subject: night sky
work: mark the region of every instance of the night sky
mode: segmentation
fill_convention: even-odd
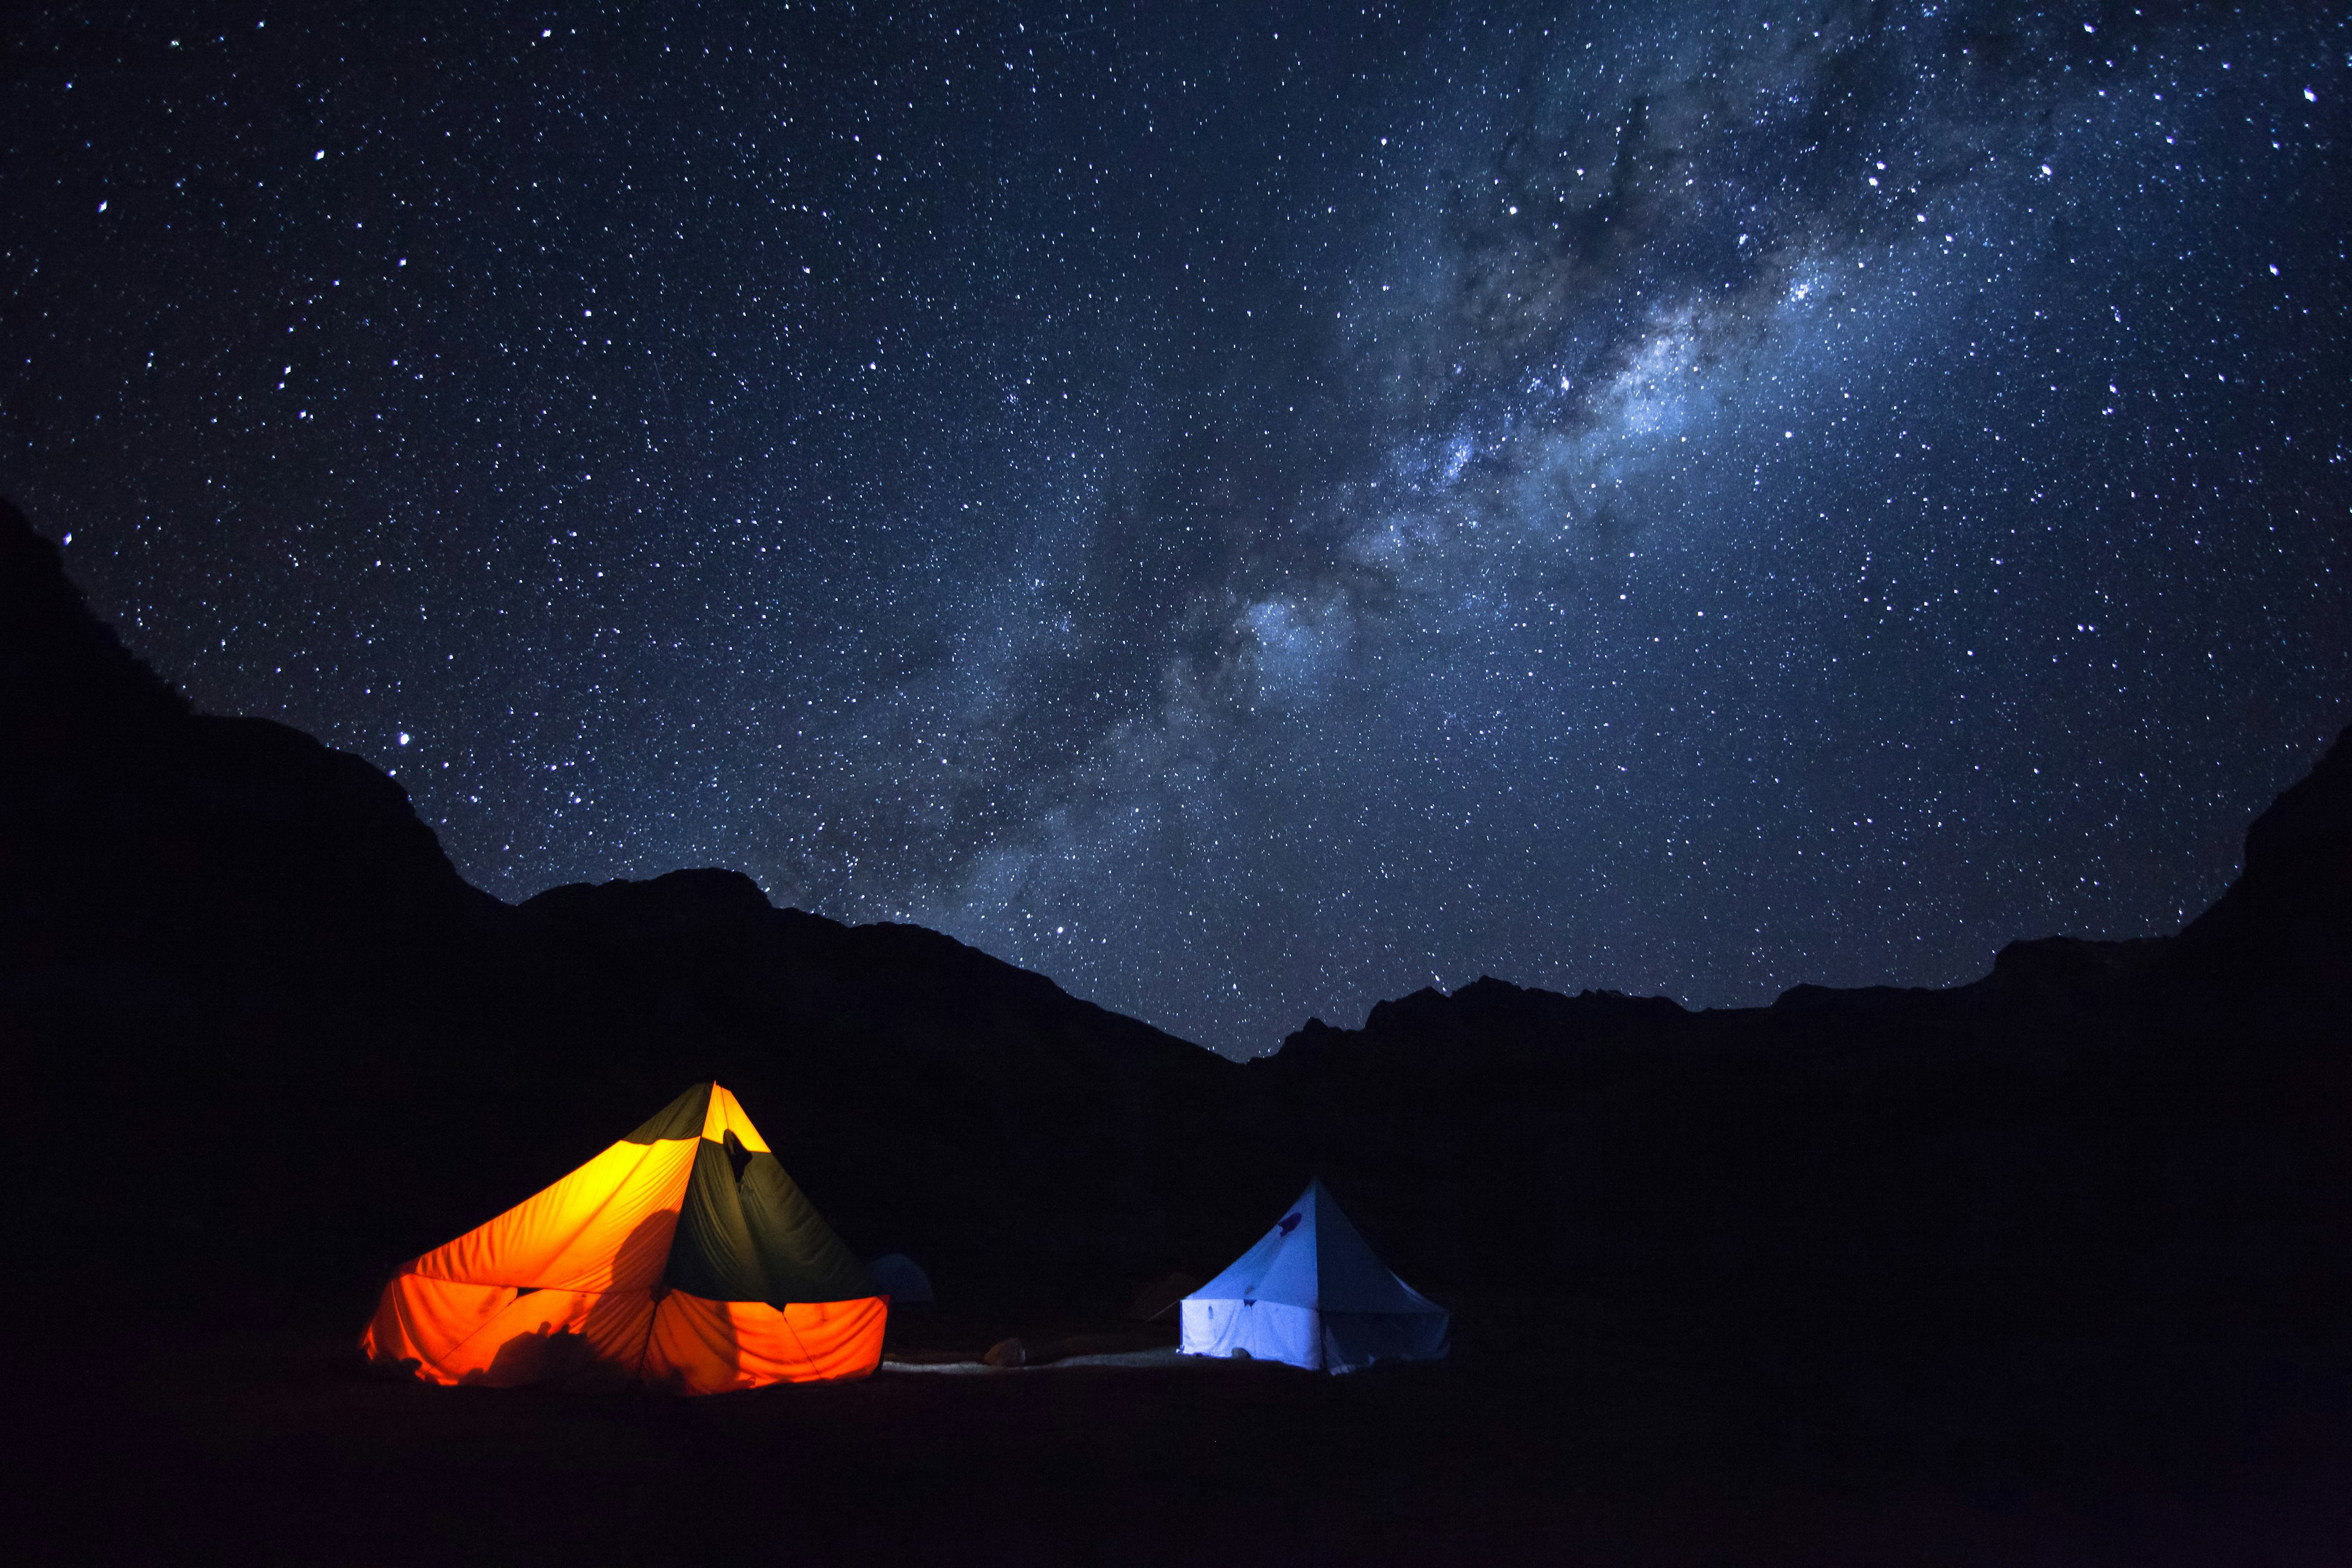
[[[2010,938],[2168,931],[2223,888],[2248,822],[2352,714],[2347,8],[1941,0],[1579,4],[1546,8],[688,6],[232,5],[167,24],[79,5],[0,22],[0,485],[55,539],[98,612],[204,709],[273,716],[392,769],[466,877],[510,901],[556,884],[728,865],[789,903],[846,920],[919,921],[1230,1055],[1268,1050],[1311,1015],[1353,1026],[1374,999],[1479,976],[1754,1005],[1795,984],[1950,984],[1978,975]]]

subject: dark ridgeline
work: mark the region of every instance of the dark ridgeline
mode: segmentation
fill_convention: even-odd
[[[729,1083],[851,1247],[920,1258],[942,1293],[1023,1328],[1116,1318],[1138,1286],[1179,1268],[1206,1277],[1249,1242],[1310,1175],[1323,1174],[1386,1261],[1454,1312],[1464,1354],[1626,1342],[1795,1401],[1832,1382],[1849,1405],[1927,1362],[2010,1347],[2237,1335],[2285,1343],[2343,1330],[2352,1300],[2352,747],[2344,741],[2254,824],[2239,882],[2180,936],[2114,944],[2053,939],[2012,944],[1984,980],[1946,991],[1797,987],[1769,1008],[1689,1013],[1666,1000],[1528,991],[1496,981],[1381,1004],[1359,1032],[1309,1023],[1269,1059],[1234,1065],[930,931],[774,910],[748,879],[717,870],[550,891],[511,909],[464,884],[392,780],[281,725],[197,715],[89,615],[49,544],[0,511],[0,1031],[21,1070],[22,1232],[88,1290],[94,1319],[193,1299],[212,1315],[358,1326],[384,1273],[573,1166],[699,1078]]]

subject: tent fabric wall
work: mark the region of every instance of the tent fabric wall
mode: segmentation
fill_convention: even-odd
[[[795,1303],[781,1308],[760,1302],[720,1302],[674,1291],[665,1297],[655,1314],[641,1375],[647,1386],[682,1394],[709,1394],[783,1382],[835,1381],[865,1376],[877,1363],[887,1309],[880,1299],[827,1303]]]
[[[732,1095],[716,1084],[698,1085],[627,1137],[512,1209],[409,1263],[388,1284],[360,1343],[372,1361],[437,1384],[607,1386],[635,1381],[664,1391],[698,1394],[790,1382],[863,1377],[877,1364],[887,1310],[869,1277],[791,1180]]]
[[[1320,1315],[1311,1308],[1255,1300],[1186,1300],[1181,1303],[1181,1348],[1185,1353],[1230,1358],[1237,1349],[1254,1359],[1282,1362],[1317,1371],[1324,1367]]]
[[[404,1272],[452,1282],[573,1289],[649,1289],[659,1277],[699,1139],[690,1138],[644,1144],[619,1142],[556,1183],[481,1226],[415,1259]]]
[[[1382,1265],[1318,1179],[1267,1234],[1219,1276],[1181,1301],[1180,1349],[1193,1355],[1230,1356],[1236,1351],[1314,1370],[1353,1371],[1379,1361],[1441,1359],[1450,1349],[1450,1317]]]

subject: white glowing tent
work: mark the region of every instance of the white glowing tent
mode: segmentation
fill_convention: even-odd
[[[1263,1238],[1232,1266],[1181,1302],[1181,1348],[1184,1353],[1275,1360],[1314,1370],[1353,1371],[1379,1361],[1442,1359],[1449,1350],[1449,1314],[1409,1287],[1381,1263],[1318,1179]]]

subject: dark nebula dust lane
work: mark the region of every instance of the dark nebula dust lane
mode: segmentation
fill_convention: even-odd
[[[2220,892],[2248,820],[2352,714],[2352,492],[2343,178],[2352,35],[2343,6],[1756,3],[1460,8],[859,7],[203,8],[198,21],[38,4],[0,26],[0,484],[53,536],[100,614],[204,708],[275,716],[393,769],[468,879],[511,900],[551,886],[718,863],[821,913],[931,924],[1120,1011],[1242,1056],[1317,1016],[1352,1025],[1375,998],[1479,975],[1748,1005],[1794,984],[1954,983],[2014,936],[2165,931]]]

